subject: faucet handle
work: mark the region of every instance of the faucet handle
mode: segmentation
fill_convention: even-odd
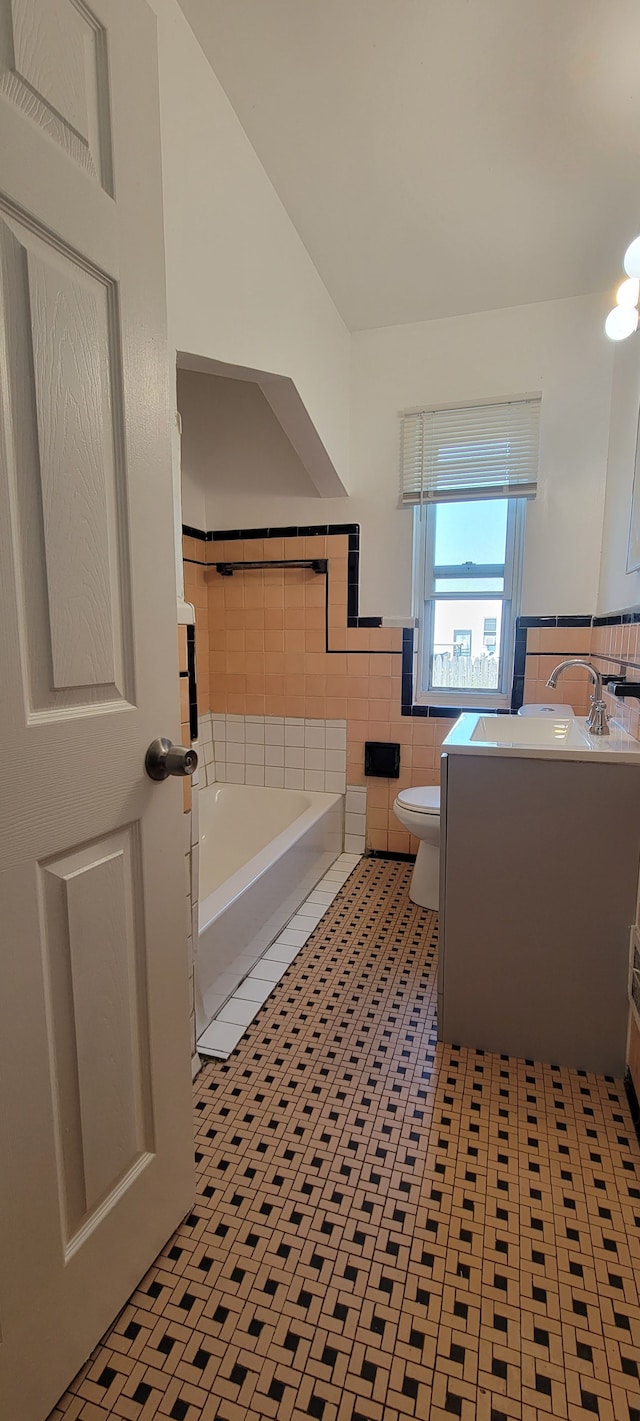
[[[610,732],[607,711],[605,702],[592,696],[591,699],[591,708],[587,720],[587,730],[592,735],[605,736],[609,736]]]

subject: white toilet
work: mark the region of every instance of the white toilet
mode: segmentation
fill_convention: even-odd
[[[393,806],[394,814],[404,828],[420,841],[409,892],[412,901],[427,909],[438,910],[439,902],[440,791],[438,786],[408,788],[399,792]],[[517,715],[532,716],[552,715],[558,718],[572,717],[574,713],[571,705],[535,703],[522,706]]]
[[[394,814],[404,828],[420,841],[415,865],[409,890],[411,900],[422,907],[434,910],[438,910],[439,900],[440,790],[439,786],[410,787],[400,791],[394,803]]]

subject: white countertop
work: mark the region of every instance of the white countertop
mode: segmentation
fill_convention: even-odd
[[[626,763],[640,765],[640,743],[612,721],[609,736],[591,736],[586,729],[586,717],[571,718],[503,716],[480,713],[462,713],[441,745],[444,754],[486,755],[608,763]]]

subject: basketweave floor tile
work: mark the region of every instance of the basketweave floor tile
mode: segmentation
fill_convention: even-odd
[[[257,1013],[227,1061],[208,1059],[194,1087],[198,1191],[194,1206],[54,1411],[49,1421],[153,1421],[154,1417],[186,1421],[306,1421],[401,1421],[407,1417],[470,1421],[589,1421],[640,1421],[640,1157],[621,1082],[436,1042],[437,917],[410,903],[406,864],[342,857],[339,871],[349,874],[324,914],[262,1006],[270,983],[247,980]],[[222,1023],[230,1040],[242,1027]]]

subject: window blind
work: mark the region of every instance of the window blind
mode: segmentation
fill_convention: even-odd
[[[408,411],[401,415],[401,501],[404,506],[430,502],[513,497],[534,498],[537,488],[540,397],[455,408]]]

